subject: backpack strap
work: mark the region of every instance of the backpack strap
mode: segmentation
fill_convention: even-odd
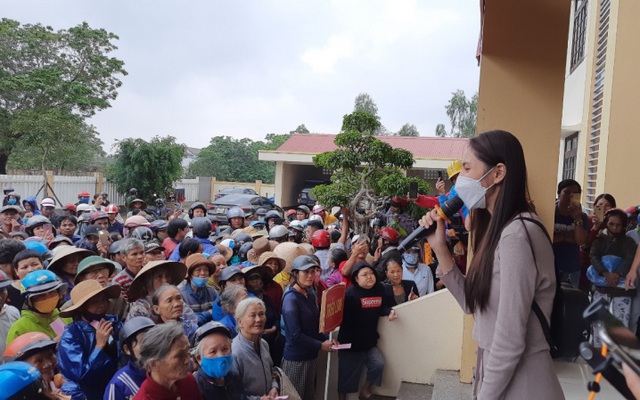
[[[546,340],[550,347],[550,352],[557,355],[558,349],[553,340],[551,333],[549,324],[541,309],[537,303],[534,298],[532,305],[532,309],[537,317],[540,323]],[[525,220],[533,223],[539,226],[546,236],[550,243],[552,243],[552,240],[543,224],[539,221],[535,219],[528,217],[520,217],[517,219]],[[536,258],[528,232],[525,227],[525,230],[529,239],[529,242],[532,254],[537,270],[537,262]]]

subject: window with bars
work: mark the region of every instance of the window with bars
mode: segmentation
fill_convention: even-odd
[[[564,141],[563,173],[562,175],[563,179],[575,179],[576,161],[577,157],[578,137],[578,132],[567,137]]]
[[[587,8],[588,0],[575,0],[574,20],[571,53],[571,64],[570,66],[571,72],[581,63],[584,58],[585,54],[586,30],[587,26]]]

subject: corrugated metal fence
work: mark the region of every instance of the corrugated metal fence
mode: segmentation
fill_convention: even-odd
[[[75,176],[53,175],[49,172],[49,180],[53,190],[50,196],[54,194],[61,204],[77,202],[77,194],[85,189],[93,194],[99,191],[104,191],[108,193],[111,203],[121,205],[125,204],[125,195],[117,192],[115,183],[107,181],[102,174],[98,173],[92,176]],[[230,186],[241,186],[253,188],[259,193],[268,197],[273,196],[274,185],[269,185],[258,182],[245,183],[241,182],[219,182],[209,176],[190,179],[182,179],[175,182],[174,189],[184,189],[185,201],[207,200],[213,200],[214,195],[224,188]],[[0,175],[0,188],[10,186],[24,198],[30,195],[36,195],[39,202],[44,196],[44,177],[40,175]],[[210,187],[204,196],[201,187]],[[203,197],[210,197],[209,199]]]

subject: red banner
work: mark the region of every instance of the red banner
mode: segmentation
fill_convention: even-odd
[[[332,331],[340,325],[343,319],[344,307],[344,303],[346,287],[345,283],[340,283],[325,290],[322,295],[320,315],[320,333],[328,333]]]

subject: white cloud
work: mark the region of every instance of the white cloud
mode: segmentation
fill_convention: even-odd
[[[321,73],[328,73],[333,72],[334,67],[340,59],[351,57],[355,48],[353,40],[344,35],[337,35],[329,38],[327,44],[320,48],[313,48],[305,51],[301,58],[303,62],[309,64],[314,72]]]

